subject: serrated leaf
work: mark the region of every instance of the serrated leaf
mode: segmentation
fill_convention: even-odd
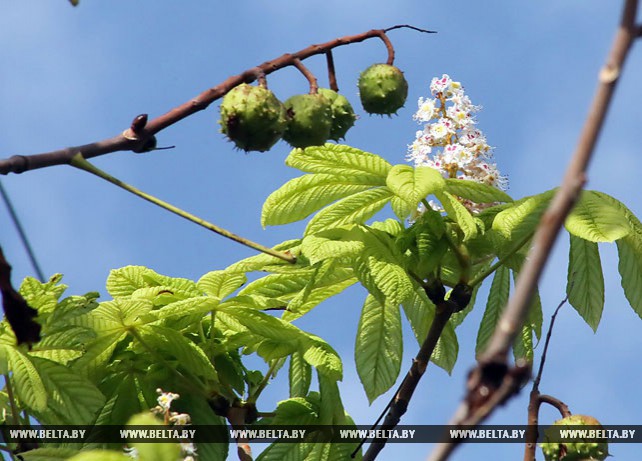
[[[106,287],[108,292],[113,298],[120,297],[129,296],[136,290],[145,286],[147,286],[143,277],[143,276],[149,269],[143,266],[127,266],[122,268],[111,270],[106,282]]]
[[[390,171],[386,179],[386,186],[406,205],[402,206],[400,204],[394,205],[399,201],[393,201],[393,209],[397,208],[396,212],[401,220],[405,219],[409,215],[411,210],[417,207],[421,200],[426,198],[427,195],[435,193],[443,189],[445,185],[444,179],[438,171],[429,167],[413,167],[406,165],[395,165]]]
[[[527,197],[516,202],[496,214],[492,224],[492,228],[505,238],[513,242],[519,242],[534,232],[539,222],[542,215],[546,209],[556,190],[551,190],[538,195]]]
[[[82,356],[71,364],[71,368],[77,373],[87,376],[96,381],[98,377],[106,373],[105,364],[109,361],[118,343],[126,337],[128,333],[118,331],[103,335],[90,342],[86,346],[86,351]]]
[[[571,234],[591,242],[612,242],[629,234],[631,230],[627,216],[629,210],[622,204],[611,197],[605,198],[605,194],[601,194],[590,191],[583,191],[578,202],[565,221],[566,228]]]
[[[381,185],[385,185],[385,179],[392,166],[380,156],[345,145],[327,143],[322,146],[312,146],[305,149],[294,149],[286,159],[286,165],[310,173],[316,173],[342,175],[371,176],[381,181]]]
[[[319,338],[303,331],[291,324],[275,317],[257,310],[243,307],[219,307],[217,314],[217,322],[220,314],[224,314],[220,319],[223,323],[231,320],[239,325],[227,325],[239,332],[237,339],[250,347],[256,348],[257,352],[266,354],[265,360],[271,360],[285,356],[297,351],[302,352],[304,360],[311,365],[316,367],[319,373],[340,379],[342,374],[342,365],[339,356],[329,345]],[[240,331],[239,326],[247,330],[246,332]],[[226,320],[224,316],[230,319]]]
[[[314,404],[305,398],[301,397],[295,397],[278,403],[275,416],[271,421],[271,425],[311,425],[318,424],[318,405]]]
[[[403,260],[390,235],[370,228],[362,227],[365,249],[354,262],[353,266],[357,276],[366,289],[382,303],[389,302],[394,305],[399,305],[412,294],[413,284],[403,266]]]
[[[477,237],[478,231],[477,225],[473,217],[466,207],[454,196],[447,192],[436,193],[437,197],[441,203],[449,217],[458,224],[464,235],[464,241]]]
[[[386,392],[395,383],[400,371],[403,349],[401,325],[401,320],[398,306],[390,303],[382,304],[371,295],[368,295],[364,304],[360,319],[356,338],[355,353],[356,368],[370,404],[380,395]]]
[[[502,265],[496,271],[492,282],[487,301],[486,308],[478,332],[476,347],[476,353],[479,354],[484,351],[495,330],[498,321],[508,300],[510,291],[510,270],[506,267]]]
[[[417,287],[414,291],[413,296],[403,303],[403,309],[412,329],[419,346],[421,346],[426,338],[431,325],[434,319],[435,311],[435,306],[428,298],[423,289]],[[446,371],[450,374],[455,365],[458,354],[459,347],[456,335],[452,324],[448,323],[441,335],[430,359],[433,363]]]
[[[360,228],[356,227],[344,227],[325,230],[313,235],[306,236],[303,240],[301,246],[301,251],[309,260],[312,265],[329,258],[335,258],[354,257],[363,252],[365,248],[365,244],[362,238],[362,232]]]
[[[271,255],[262,253],[243,259],[227,267],[225,270],[231,272],[242,272],[265,271],[273,272],[277,273],[288,272],[301,269],[301,264],[293,264]],[[273,247],[274,250],[281,251],[297,256],[299,252],[299,248],[301,243],[301,239],[294,239],[285,241]]]
[[[103,394],[85,377],[76,373],[64,365],[44,359],[33,357],[32,362],[40,376],[48,394],[46,411],[34,409],[39,421],[44,424],[88,424],[92,422],[97,411],[101,408],[105,401]]]
[[[338,201],[328,206],[317,213],[309,222],[305,230],[304,235],[309,235],[314,234],[329,228],[355,223],[359,224],[363,224],[385,206],[389,202],[393,195],[391,191],[385,187],[377,187],[356,193]]]
[[[30,356],[34,356],[50,360],[65,365],[69,362],[82,356],[85,351],[85,343],[90,342],[95,336],[92,330],[82,327],[69,326],[63,330],[45,336],[40,342],[36,343],[29,353]]]
[[[600,322],[604,305],[604,281],[599,253],[597,244],[570,234],[570,250],[569,255],[567,292],[569,302],[595,332]]]
[[[302,354],[299,352],[295,352],[290,356],[289,371],[289,394],[291,398],[300,397],[304,397],[308,394],[311,382],[312,373],[310,365],[304,360]]]
[[[453,178],[446,178],[445,190],[451,194],[462,198],[470,200],[475,203],[513,202],[512,198],[505,192],[493,186],[475,181]]]
[[[313,271],[308,269],[305,269],[294,272],[281,274],[271,274],[256,280],[244,287],[238,294],[240,296],[261,296],[269,298],[277,298],[283,301],[289,300],[305,287],[312,276]]]
[[[195,316],[196,319],[204,314],[214,310],[218,304],[218,299],[213,297],[205,296],[199,296],[171,303],[159,309],[152,311],[149,315],[157,319],[165,320],[189,316]]]
[[[156,351],[164,355],[170,356],[177,360],[181,367],[196,375],[209,379],[216,380],[217,376],[216,372],[211,362],[205,353],[200,347],[177,331],[156,325],[145,325],[136,330],[146,345],[141,348],[144,353],[149,353],[146,347],[151,347]]]
[[[6,350],[9,354],[9,365],[12,371],[12,375],[13,387],[18,398],[23,405],[36,412],[41,412],[45,410],[48,402],[48,397],[46,388],[42,378],[33,363],[32,359],[25,355],[17,348],[11,348]]]
[[[626,297],[634,311],[642,318],[642,241],[636,233],[627,236],[617,241],[617,245],[619,258],[618,268],[621,278],[621,285],[624,291]]]
[[[38,310],[39,314],[48,313],[52,312],[55,308],[59,299],[67,288],[67,285],[61,284],[62,274],[54,274],[48,281],[44,283],[32,277],[26,277],[21,284],[19,291],[29,306]]]
[[[323,174],[308,174],[291,180],[286,183],[268,197],[263,206],[261,220],[261,226],[285,224],[298,221],[306,217],[323,207],[337,200],[368,189],[374,186],[378,186],[380,181],[375,181],[372,176],[342,176]]]
[[[217,270],[209,272],[201,277],[196,284],[198,288],[208,295],[219,299],[220,300],[231,294],[247,282],[247,276],[241,272],[236,272],[225,270]]]

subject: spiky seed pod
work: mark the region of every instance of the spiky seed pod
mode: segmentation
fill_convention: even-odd
[[[347,132],[354,124],[357,118],[349,101],[345,97],[330,89],[322,88],[317,91],[320,94],[330,101],[332,110],[332,115],[333,121],[329,138],[335,141],[338,141],[343,138]]]
[[[608,445],[606,441],[602,439],[584,439],[574,442],[564,442],[548,441],[540,444],[546,461],[603,461],[608,455]],[[553,426],[592,426],[592,429],[601,429],[602,427],[598,420],[590,416],[582,415],[572,415],[561,419],[555,422]],[[545,431],[544,440],[556,439],[559,435],[554,438],[552,433],[545,434],[553,428],[550,428]]]
[[[225,95],[220,107],[220,120],[221,130],[240,149],[247,151],[267,151],[281,138],[287,126],[287,117],[285,107],[270,90],[259,86],[255,86],[244,83],[235,87]]]
[[[386,64],[374,64],[361,73],[358,83],[359,92],[362,104],[365,111],[371,114],[394,114],[399,108],[403,107],[407,97],[408,89],[408,84],[403,74],[397,67]]]
[[[303,94],[299,95],[295,95],[286,100],[284,104],[289,118],[287,128],[282,138],[292,146],[300,148],[317,145],[322,145],[329,139],[333,122],[331,104],[329,100],[320,94]]]

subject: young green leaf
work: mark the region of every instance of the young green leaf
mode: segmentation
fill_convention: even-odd
[[[515,202],[496,214],[491,227],[512,243],[521,241],[529,235],[533,233],[549,203],[556,191],[551,190],[544,193],[524,198]]]
[[[33,408],[38,420],[45,424],[90,424],[98,411],[105,402],[105,397],[88,379],[76,373],[64,365],[36,357],[32,357],[31,361],[37,371],[48,394],[46,411]]]
[[[370,403],[390,388],[395,382],[400,370],[403,349],[401,325],[401,320],[398,306],[390,303],[382,304],[369,294],[364,304],[358,328],[355,349],[355,360],[358,373]]]
[[[386,185],[402,202],[396,201],[396,212],[401,220],[405,219],[410,213],[411,210],[416,208],[422,199],[426,198],[427,195],[435,193],[443,189],[445,185],[444,179],[438,171],[429,167],[418,167],[414,168],[408,165],[395,165],[390,171],[386,179]]]
[[[445,181],[445,191],[451,194],[471,201],[478,204],[500,202],[513,202],[512,198],[503,191],[493,186],[475,181],[453,178],[447,178]]]
[[[290,356],[289,371],[289,394],[291,398],[298,397],[304,397],[308,394],[311,381],[311,376],[312,374],[310,365],[304,360],[302,354],[299,352],[295,352]]]
[[[635,234],[631,234],[617,241],[619,260],[618,269],[621,276],[621,285],[624,291],[626,297],[634,311],[642,318],[642,240],[637,232]]]
[[[379,185],[378,181],[374,181],[372,176],[343,176],[324,174],[308,174],[291,180],[286,183],[268,197],[263,206],[261,220],[261,226],[286,224],[298,221],[336,200],[355,194]]]
[[[312,146],[305,149],[294,149],[286,159],[286,165],[310,173],[315,173],[356,176],[371,176],[378,179],[384,186],[386,177],[392,166],[380,156],[345,145],[332,144],[328,143],[322,146]]]
[[[592,191],[583,191],[579,200],[567,218],[565,224],[566,228],[571,234],[591,242],[612,242],[629,234],[631,229],[627,215],[631,212],[622,204],[611,197]]]
[[[12,376],[11,376],[13,387],[20,402],[28,408],[36,412],[41,412],[45,410],[48,402],[48,394],[43,379],[33,363],[32,359],[24,354],[17,347],[7,348],[9,359],[9,365],[12,371]]]
[[[364,223],[373,216],[387,204],[393,196],[392,192],[386,187],[377,187],[353,194],[334,203],[319,211],[309,222],[305,230],[304,235],[312,235],[327,229],[353,223],[360,224]]]
[[[317,234],[306,236],[303,240],[301,246],[301,253],[309,260],[311,265],[315,265],[319,262],[327,259],[354,258],[364,251],[365,247],[365,243],[363,240],[363,232],[361,228],[356,226],[343,226],[345,227],[333,228],[318,232]]]
[[[567,295],[570,303],[595,332],[600,322],[604,305],[604,279],[602,271],[601,262],[597,244],[574,235],[570,233],[570,246],[568,270]]]
[[[452,325],[449,321],[444,328],[431,357],[431,361],[444,370],[451,374],[457,360],[459,349],[458,338]]]
[[[457,198],[448,192],[438,192],[436,195],[450,218],[458,224],[464,235],[464,241],[471,239],[477,236],[478,232],[478,228],[476,223],[470,212],[466,208]]]
[[[498,321],[509,297],[510,287],[510,270],[506,267],[502,265],[495,272],[489,293],[485,311],[481,321],[478,333],[476,347],[476,353],[479,354],[483,352],[494,332]]]
[[[197,287],[202,291],[208,295],[219,299],[220,300],[231,294],[247,282],[247,276],[242,272],[237,272],[226,270],[217,270],[209,272],[201,277],[197,283]]]

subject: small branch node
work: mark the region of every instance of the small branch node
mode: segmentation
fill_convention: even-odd
[[[614,82],[619,78],[620,74],[620,67],[612,67],[607,65],[600,70],[599,77],[599,81],[604,84],[610,84]]]
[[[137,135],[140,134],[145,127],[147,123],[148,118],[148,114],[141,114],[137,116],[136,116],[132,122],[130,128],[131,132],[132,132]]]

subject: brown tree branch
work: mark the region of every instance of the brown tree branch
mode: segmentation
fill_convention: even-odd
[[[533,240],[533,246],[517,281],[514,294],[510,299],[499,321],[487,349],[479,360],[479,364],[471,374],[479,378],[476,387],[469,388],[469,393],[451,424],[456,425],[477,425],[498,406],[519,390],[519,385],[507,364],[509,350],[526,317],[528,308],[538,281],[556,238],[566,218],[579,196],[586,180],[586,171],[624,63],[631,46],[638,33],[636,22],[638,0],[625,0],[621,21],[605,65],[599,74],[598,87],[578,142],[577,148],[570,162],[561,186],[542,218]],[[505,369],[500,384],[482,405],[477,405],[473,397],[481,390],[491,389],[486,378],[489,369]],[[430,461],[446,460],[458,444],[455,439],[438,444],[430,457]]]
[[[147,150],[154,135],[189,116],[205,109],[213,102],[220,98],[236,86],[243,83],[250,83],[282,68],[294,65],[296,60],[303,60],[315,55],[324,54],[337,47],[360,42],[377,37],[383,39],[388,51],[388,61],[394,58],[394,51],[386,35],[388,31],[400,28],[407,28],[424,33],[435,33],[407,25],[399,25],[386,29],[374,29],[360,34],[345,36],[320,44],[310,46],[294,53],[288,53],[231,77],[214,87],[204,91],[197,96],[164,114],[149,121],[137,130],[130,128],[117,136],[97,142],[34,155],[16,155],[0,161],[0,174],[17,173],[56,165],[69,164],[74,155],[81,153],[85,159],[119,151],[143,152]]]
[[[443,330],[454,312],[462,311],[469,303],[472,291],[468,285],[458,284],[453,290],[448,300],[444,300],[445,290],[442,284],[439,282],[423,287],[436,308],[434,318],[426,338],[394,397],[384,411],[389,410],[381,427],[385,430],[392,429],[397,426],[407,409],[414,392],[429,363],[431,357]],[[373,441],[363,457],[363,461],[373,461],[381,451],[385,446],[387,439],[381,438]],[[361,448],[362,443],[354,450],[353,455]]]

